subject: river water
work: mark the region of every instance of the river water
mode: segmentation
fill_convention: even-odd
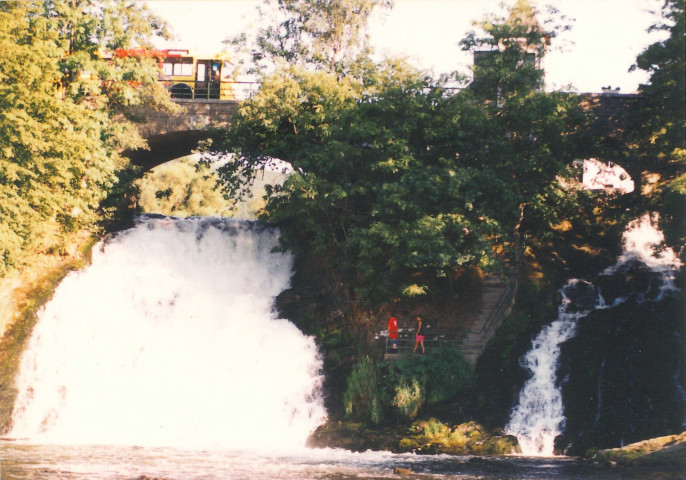
[[[0,447],[0,459],[2,463],[1,480],[132,480],[147,476],[153,478],[176,480],[344,480],[406,478],[419,479],[492,480],[635,480],[643,480],[653,478],[670,478],[647,472],[613,468],[568,458],[486,457],[430,456],[376,452],[355,453],[337,449],[305,449],[287,452],[223,450],[187,450],[164,447],[36,445],[5,441]],[[394,468],[402,468],[413,472],[412,476],[400,476],[394,473]]]
[[[278,479],[367,479],[398,478],[393,469],[407,469],[420,479],[649,479],[645,472],[632,472],[568,458],[430,456],[379,452],[356,453],[337,449],[309,449],[304,446],[310,433],[327,418],[320,392],[322,363],[314,342],[289,322],[278,318],[272,308],[274,297],[289,286],[293,259],[273,250],[278,242],[277,232],[252,223],[221,219],[177,219],[143,216],[135,228],[112,236],[95,249],[91,267],[68,275],[41,313],[22,361],[11,433],[0,442],[0,480],[19,479],[72,480],[160,478],[169,480]]]

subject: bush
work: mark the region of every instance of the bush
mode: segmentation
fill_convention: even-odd
[[[383,419],[384,404],[382,392],[380,388],[378,365],[368,357],[366,357],[355,365],[348,379],[347,386],[344,396],[345,414],[352,414],[369,417],[373,423],[377,424]]]
[[[441,348],[420,357],[408,356],[399,359],[395,362],[386,365],[385,375],[381,376],[379,364],[367,357],[356,364],[348,378],[344,399],[345,413],[370,418],[373,423],[378,423],[383,419],[385,410],[393,410],[402,417],[411,419],[415,418],[425,403],[432,404],[452,398],[465,388],[471,379],[471,367],[457,349]]]
[[[415,418],[424,403],[433,404],[452,398],[465,388],[471,379],[471,368],[459,350],[446,347],[442,347],[421,357],[407,356],[389,365],[387,374],[385,378],[385,390],[392,393],[392,400],[391,405],[403,418]]]
[[[440,348],[423,357],[420,357],[420,362],[424,363],[424,373],[426,389],[426,400],[428,404],[438,403],[453,397],[462,390],[470,382],[472,372],[469,364],[460,351],[453,348],[441,347]]]
[[[424,390],[416,378],[409,381],[405,380],[395,387],[395,396],[393,400],[393,405],[400,412],[402,416],[409,418],[415,418],[424,401]]]

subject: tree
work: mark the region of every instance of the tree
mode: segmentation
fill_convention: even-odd
[[[489,220],[479,220],[478,210],[460,198],[461,189],[472,174],[454,164],[455,149],[462,143],[475,142],[478,136],[453,128],[461,115],[479,115],[470,105],[456,98],[443,97],[444,90],[400,61],[381,66],[364,84],[348,77],[340,79],[326,72],[311,72],[293,68],[265,80],[258,95],[243,104],[234,118],[231,130],[212,148],[234,152],[237,158],[220,169],[229,193],[238,193],[257,171],[268,167],[273,157],[289,162],[293,170],[285,184],[272,186],[263,217],[280,226],[285,247],[322,258],[332,276],[350,287],[350,294],[376,301],[397,295],[420,293],[439,278],[445,281],[457,266],[477,263],[489,248],[480,231],[489,232]]]
[[[346,285],[344,296],[378,304],[402,296],[451,294],[452,279],[463,267],[493,265],[501,252],[522,253],[524,234],[544,235],[555,220],[562,193],[557,179],[576,156],[576,142],[583,119],[575,96],[561,93],[546,94],[536,88],[540,74],[520,65],[525,71],[519,79],[502,64],[485,75],[505,77],[499,103],[479,94],[478,86],[457,94],[445,90],[446,79],[434,80],[395,59],[365,69],[363,77],[290,67],[265,78],[259,93],[240,107],[229,130],[216,137],[211,148],[214,153],[230,151],[236,159],[220,168],[227,194],[240,193],[258,171],[270,167],[275,157],[289,163],[293,171],[284,185],[273,185],[262,218],[280,226],[283,247],[315,259],[328,270],[332,285]],[[510,48],[520,52],[521,43],[499,35],[507,59]],[[499,32],[508,28],[493,26]]]
[[[115,120],[116,116],[142,101],[168,102],[168,96],[157,89],[157,79],[147,61],[123,63],[103,58],[102,52],[145,33],[145,28],[133,21],[141,11],[138,6],[123,2],[48,1],[43,3],[27,2],[7,2],[0,4],[0,47],[3,53],[0,63],[0,234],[0,275],[18,265],[31,248],[48,236],[91,226],[101,218],[100,203],[114,187],[127,161],[118,154],[122,149],[143,146],[143,141],[129,122]],[[145,71],[147,76],[135,76]]]
[[[266,11],[277,11],[277,19],[275,24],[265,26],[259,30],[250,54],[253,67],[262,71],[266,69],[271,72],[275,64],[283,64],[315,67],[330,72],[344,74],[359,66],[359,59],[369,52],[369,43],[366,29],[370,17],[376,8],[391,8],[394,0],[265,0]],[[244,34],[230,41],[235,47],[246,45],[248,37]]]
[[[633,68],[639,68],[651,74],[649,82],[639,88],[642,99],[637,108],[636,114],[638,127],[630,133],[629,158],[631,163],[627,166],[640,188],[642,177],[648,173],[658,173],[661,179],[657,189],[650,195],[651,203],[661,211],[661,225],[669,244],[682,247],[686,239],[686,227],[684,223],[686,199],[686,175],[683,168],[686,163],[686,87],[685,83],[686,19],[684,0],[665,0],[662,10],[662,21],[652,26],[649,30],[668,33],[667,38],[652,44],[639,55]],[[644,193],[638,188],[637,195]]]
[[[524,95],[531,90],[541,90],[543,86],[544,71],[542,67],[544,57],[554,38],[571,27],[567,22],[567,18],[550,6],[544,23],[545,29],[538,21],[539,12],[531,6],[528,0],[518,0],[505,17],[492,14],[486,16],[481,22],[475,22],[475,26],[479,27],[484,35],[480,36],[474,31],[470,32],[459,42],[463,50],[470,51],[474,53],[474,78],[470,88],[480,98],[498,103],[515,94]]]
[[[557,10],[551,10],[544,30],[536,18],[539,13],[525,0],[519,0],[509,12],[507,17],[490,16],[478,23],[485,35],[480,37],[470,31],[460,43],[463,49],[475,53],[474,79],[467,92],[483,105],[489,127],[482,148],[462,157],[462,162],[479,172],[472,184],[475,201],[482,205],[490,218],[499,224],[505,241],[514,241],[513,253],[518,257],[524,252],[526,234],[540,236],[550,231],[549,225],[556,222],[557,206],[563,195],[558,178],[565,175],[568,166],[577,155],[585,119],[576,96],[560,92],[546,93],[541,90],[543,74],[541,62],[552,39],[570,26],[557,23]]]

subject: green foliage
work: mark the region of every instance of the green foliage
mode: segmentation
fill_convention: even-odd
[[[422,357],[426,364],[426,374],[427,402],[430,404],[439,402],[453,397],[459,392],[463,390],[470,382],[472,373],[470,366],[460,351],[454,348],[442,347]]]
[[[330,0],[325,2],[306,0],[265,0],[265,8],[269,12],[261,11],[261,17],[273,19],[273,24],[262,25],[253,41],[249,41],[246,32],[228,42],[237,50],[235,57],[239,58],[248,55],[250,63],[250,71],[261,71],[268,70],[276,64],[301,65],[313,65],[328,72],[342,74],[359,67],[360,57],[365,58],[369,52],[369,40],[367,32],[367,24],[373,12],[380,8],[388,8],[393,4],[393,0]]]
[[[684,220],[686,217],[686,173],[682,173],[669,182],[663,189],[661,198],[662,204],[660,222],[666,240],[668,244],[676,247],[686,244],[686,223]]]
[[[149,171],[140,179],[134,183],[138,191],[138,208],[147,213],[158,213],[166,215],[183,217],[198,215],[209,215],[228,216],[236,211],[236,202],[225,199],[217,187],[217,178],[216,173],[199,165],[191,159],[181,159],[158,166]],[[250,215],[246,210],[245,215]]]
[[[461,49],[475,52],[474,79],[469,88],[481,99],[500,105],[517,96],[521,97],[542,87],[543,79],[543,71],[540,66],[552,39],[561,32],[569,29],[568,19],[553,8],[548,9],[548,15],[544,22],[545,29],[538,21],[539,12],[526,0],[520,0],[508,10],[506,17],[490,13],[482,22],[475,22],[484,35],[478,36],[476,32],[469,32],[460,42]]]
[[[0,276],[21,263],[23,258],[43,239],[55,232],[67,232],[91,226],[100,219],[102,202],[116,187],[118,177],[126,162],[118,153],[126,148],[136,148],[144,144],[132,125],[124,121],[115,122],[115,117],[142,103],[172,105],[157,81],[157,71],[149,61],[128,59],[110,60],[103,58],[102,52],[144,38],[156,23],[144,8],[121,1],[96,2],[82,1],[8,2],[0,3],[0,84]]]
[[[344,399],[345,413],[370,418],[374,423],[378,423],[389,413],[399,414],[401,418],[415,418],[425,403],[431,404],[443,401],[455,396],[467,387],[471,379],[471,367],[458,350],[449,348],[440,348],[418,357],[409,355],[387,364],[380,365],[368,357],[364,358],[355,365],[348,379]]]
[[[409,418],[415,418],[424,402],[424,389],[416,378],[408,380],[401,380],[399,384],[395,385],[395,396],[393,397],[392,404],[398,411],[402,417]]]
[[[379,366],[367,356],[355,365],[348,379],[347,386],[344,396],[345,413],[350,414],[368,416],[373,423],[377,424],[382,420],[384,411],[384,396],[380,386]]]
[[[396,390],[401,389],[407,390],[408,386],[421,388],[421,392],[414,395],[418,402],[433,404],[452,398],[465,388],[471,380],[471,368],[460,351],[454,348],[443,346],[419,357],[409,356],[388,365],[388,377]],[[400,404],[395,406],[400,408]]]
[[[649,46],[637,58],[637,64],[632,68],[638,68],[650,73],[650,82],[641,86],[640,91],[647,100],[640,108],[644,122],[640,131],[642,147],[649,151],[645,152],[654,156],[653,161],[670,161],[676,150],[685,149],[686,123],[686,81],[684,74],[684,67],[686,60],[686,6],[684,0],[665,0],[662,12],[662,22],[652,26],[650,31],[661,31],[669,33],[668,37]],[[683,168],[683,157],[680,164]]]
[[[527,234],[543,238],[560,213],[561,191],[557,180],[577,153],[576,141],[584,120],[574,96],[559,93],[547,94],[536,90],[536,80],[521,80],[529,86],[512,89],[498,107],[477,97],[475,89],[448,94],[444,78],[436,82],[398,60],[390,60],[346,76],[292,67],[280,70],[265,79],[259,93],[240,107],[229,131],[218,134],[208,153],[233,152],[237,160],[219,169],[228,195],[241,194],[255,174],[267,168],[274,157],[288,162],[294,171],[285,183],[268,188],[269,198],[262,218],[281,227],[282,248],[316,257],[335,283],[344,282],[350,296],[372,304],[403,296],[450,294],[452,275],[463,267],[479,266],[497,269],[504,258],[495,253],[521,254]],[[504,26],[498,31],[498,42],[521,34],[521,28]],[[547,37],[537,30],[530,38],[530,45]],[[506,48],[521,49],[514,38]]]
[[[457,455],[506,455],[518,452],[516,437],[494,435],[490,433],[480,424],[473,422],[469,422],[451,427],[434,418],[418,421],[413,425],[413,429],[417,434],[400,442],[401,448],[406,451],[411,450],[423,450],[427,453],[443,453]]]
[[[637,195],[642,195],[640,178],[647,173],[656,172],[661,178],[658,187],[647,194],[648,206],[661,212],[660,226],[665,232],[666,239],[669,244],[678,248],[686,242],[686,228],[684,224],[683,209],[686,202],[686,193],[683,186],[686,161],[686,81],[684,73],[686,62],[686,3],[682,0],[665,0],[662,10],[662,21],[652,26],[649,30],[668,33],[668,37],[651,45],[639,55],[633,68],[639,68],[651,74],[649,82],[641,87],[642,100],[635,108],[634,114],[638,116],[637,127],[628,134],[628,144],[623,148],[628,161],[627,169],[633,179],[639,179]]]
[[[280,172],[266,171],[254,181],[250,194],[240,201],[228,199],[222,194],[218,185],[219,178],[215,170],[197,162],[194,158],[184,158],[163,164],[145,173],[143,177],[135,181],[134,185],[138,193],[138,208],[144,212],[182,217],[193,216],[226,216],[235,218],[255,220],[264,206],[265,184],[270,185],[278,184],[285,179]]]

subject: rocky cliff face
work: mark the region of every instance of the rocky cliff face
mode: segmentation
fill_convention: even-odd
[[[633,268],[621,274],[598,279],[595,283],[602,286],[607,304],[612,304],[615,298],[622,296],[630,297],[627,301],[614,307],[595,311],[579,322],[577,335],[562,345],[558,377],[562,386],[567,421],[564,435],[556,442],[559,449],[572,454],[583,454],[589,448],[611,448],[656,436],[682,432],[686,419],[686,359],[684,355],[686,338],[685,310],[683,288],[680,293],[659,299],[652,274],[644,269]]]

